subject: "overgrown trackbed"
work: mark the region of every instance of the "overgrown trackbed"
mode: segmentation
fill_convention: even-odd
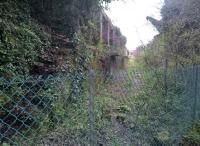
[[[140,89],[141,84],[140,75],[139,73],[135,72],[136,73],[126,71],[123,71],[113,74],[108,84],[99,95],[96,95],[100,98],[104,96],[110,98],[112,100],[110,104],[112,104],[109,109],[105,112],[103,116],[105,116],[110,119],[110,122],[102,128],[98,134],[98,144],[101,145],[126,145],[131,146],[134,142],[136,145],[136,136],[134,132],[136,117],[137,113],[136,112],[133,108],[134,107],[133,102],[133,98],[137,93]],[[145,143],[144,141],[143,144]]]
[[[200,100],[198,80],[199,79],[197,67],[192,69],[180,69],[166,74],[161,70],[133,71],[120,71],[111,75],[105,79],[102,75],[97,74],[91,78],[87,78],[83,84],[85,91],[80,95],[78,99],[72,102],[66,101],[66,97],[70,94],[69,85],[70,78],[65,76],[50,76],[47,78],[35,77],[23,78],[15,78],[11,80],[0,78],[0,83],[4,86],[0,86],[0,95],[1,99],[0,110],[0,132],[1,141],[15,145],[40,145],[85,146],[89,145],[118,146],[154,146],[159,145],[176,146],[181,143],[183,137],[199,114]]]
[[[95,108],[94,113],[96,120],[95,122],[97,138],[97,143],[100,145],[116,145],[123,146],[125,145],[130,146],[135,145],[139,146],[166,145],[175,146],[181,143],[184,135],[192,124],[194,115],[196,115],[198,111],[197,107],[198,95],[196,88],[198,88],[196,78],[191,78],[191,75],[194,75],[195,71],[184,69],[179,69],[179,70],[171,72],[167,74],[162,70],[149,70],[140,72],[128,71],[122,71],[112,75],[105,86],[104,83],[102,90],[99,90],[94,98],[95,100]],[[192,97],[191,95],[196,95]]]

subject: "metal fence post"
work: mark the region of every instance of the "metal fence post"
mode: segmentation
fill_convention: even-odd
[[[193,111],[193,120],[196,120],[197,112],[197,103],[198,89],[198,66],[197,66],[195,67],[194,67],[193,71],[195,72],[194,79],[194,96]]]
[[[166,57],[165,61],[165,65],[164,74],[164,84],[165,96],[169,95],[168,94],[168,87],[167,83],[169,82],[167,82],[168,76],[168,60]]]
[[[68,100],[69,95],[68,97],[67,92],[65,87],[64,80],[63,82],[61,78],[60,80],[60,84],[58,86],[60,89],[61,96],[63,99],[64,104],[63,107],[66,113],[67,110]]]
[[[95,109],[94,104],[95,104],[94,101],[94,82],[95,72],[92,70],[90,70],[89,75],[89,129],[90,127],[89,132],[89,142],[90,146],[95,146],[96,144],[95,127],[95,116],[94,107]]]

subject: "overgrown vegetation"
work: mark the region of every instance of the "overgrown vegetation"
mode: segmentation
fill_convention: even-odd
[[[183,146],[187,146],[188,145],[192,146],[195,145],[199,145],[200,141],[200,121],[198,120],[199,121],[195,122],[192,128],[185,137],[183,142]]]
[[[155,68],[164,70],[163,75],[162,82],[157,82],[159,88],[155,88],[156,96],[151,92],[149,96],[151,96],[153,101],[156,101],[156,97],[160,97],[167,98],[165,92],[159,90],[162,88],[165,90],[171,87],[173,81],[166,76],[169,74],[171,69],[178,70],[176,69],[184,68],[197,65],[200,63],[200,54],[199,50],[200,46],[200,31],[199,26],[200,22],[199,15],[200,6],[199,2],[193,0],[187,1],[169,0],[165,0],[164,6],[161,11],[162,18],[159,22],[153,18],[149,17],[146,18],[157,28],[157,30],[161,33],[155,37],[151,43],[144,47],[139,56],[136,60],[137,65],[136,66],[140,68],[149,68],[153,69]],[[198,137],[200,133],[196,132],[198,128],[194,126],[189,134],[190,136],[183,141],[187,144],[184,145],[199,145]],[[181,105],[181,103],[177,103],[174,109]],[[198,82],[198,76],[195,80],[190,79],[194,82]],[[193,72],[190,76],[194,76],[195,73]],[[173,100],[177,100],[179,97],[177,97]],[[148,84],[152,82],[146,83]],[[176,91],[172,93],[176,93]],[[193,93],[196,91],[192,91]],[[184,96],[180,97],[184,98]]]
[[[157,29],[162,28],[159,35],[155,37],[153,41],[143,50],[145,50],[143,59],[146,66],[163,67],[168,66],[166,67],[171,67],[175,68],[182,67],[199,64],[199,44],[199,36],[200,32],[199,27],[199,10],[200,6],[198,2],[193,0],[189,1],[180,2],[177,0],[166,0],[161,12],[163,18],[159,21],[152,23]]]
[[[5,76],[9,77],[16,75],[26,75],[30,74],[30,70],[33,68],[34,64],[38,59],[39,54],[44,51],[44,49],[48,47],[49,44],[48,39],[48,35],[42,31],[42,26],[39,25],[34,21],[30,18],[30,6],[24,1],[19,2],[10,0],[8,1],[4,1],[0,3],[1,8],[0,11],[0,52],[1,56],[0,63],[1,76]]]
[[[0,73],[1,78],[0,91],[0,118],[4,125],[1,125],[1,133],[4,133],[4,141],[11,143],[10,138],[22,145],[32,144],[35,139],[31,139],[37,136],[40,139],[48,135],[52,136],[50,132],[54,128],[55,130],[63,128],[63,133],[67,132],[69,135],[72,130],[71,137],[67,138],[70,145],[70,141],[75,144],[79,143],[86,144],[83,140],[72,141],[78,137],[84,137],[87,132],[87,124],[81,122],[87,117],[86,106],[87,100],[84,96],[83,83],[86,77],[85,73],[88,69],[89,65],[93,56],[93,52],[87,47],[91,45],[98,46],[99,32],[97,26],[99,14],[102,9],[102,3],[108,3],[112,1],[108,0],[81,0],[83,1],[75,0],[70,1],[64,0],[58,2],[55,0],[50,1],[30,0],[4,0],[0,2]],[[55,86],[63,90],[62,93],[67,91],[67,94],[59,95],[57,90],[52,85],[49,81],[50,74],[55,74],[63,72],[69,79],[68,81]],[[53,133],[55,140],[60,135]],[[23,139],[21,135],[25,135],[28,139]],[[73,112],[75,109],[79,110],[80,113]],[[9,129],[6,125],[13,124]],[[58,127],[54,124],[62,124]],[[85,107],[80,109],[80,105]],[[8,111],[12,109],[12,114]],[[82,109],[86,110],[83,113]],[[5,143],[2,145],[9,145]],[[28,128],[29,126],[33,129]],[[29,78],[26,77],[33,76]]]
[[[69,145],[88,145],[89,129],[88,123],[90,114],[95,115],[94,129],[96,134],[96,140],[99,145],[129,145],[133,144],[144,145],[170,145],[179,144],[182,139],[182,145],[199,145],[199,121],[196,121],[193,127],[189,130],[188,129],[195,120],[195,115],[191,116],[196,109],[193,100],[187,100],[196,96],[185,91],[191,87],[194,88],[199,86],[194,84],[198,77],[195,74],[195,70],[177,70],[181,67],[192,66],[200,64],[200,53],[199,49],[200,45],[199,12],[200,7],[199,2],[194,0],[181,2],[177,0],[165,0],[165,5],[162,10],[162,20],[154,26],[161,32],[151,43],[147,45],[136,60],[137,61],[136,70],[147,68],[147,71],[138,72],[134,72],[132,61],[129,65],[129,70],[112,75],[105,79],[103,75],[98,75],[92,80],[93,86],[84,82],[89,66],[99,70],[97,59],[105,55],[107,46],[103,43],[99,41],[97,17],[102,8],[102,3],[108,3],[112,0],[62,0],[58,2],[55,0],[50,1],[36,0],[3,0],[0,4],[0,76],[4,77],[0,79],[0,108],[3,112],[0,111],[0,118],[5,123],[1,128],[1,132],[5,132],[6,137],[4,145],[11,142],[7,139],[12,138],[22,145],[32,144],[34,142],[49,144],[63,142]],[[89,104],[88,97],[84,89],[92,87],[96,95],[93,95],[95,108],[93,112],[88,114],[88,108]],[[68,78],[67,81],[62,77],[58,79],[47,78],[51,74],[55,74],[62,71]],[[99,51],[93,50],[88,46],[92,46],[102,49]],[[12,129],[16,129],[25,136],[25,141],[21,135]],[[32,78],[25,78],[29,75],[33,75],[38,77]],[[180,72],[174,72],[170,69],[175,69]],[[12,124],[10,128],[5,124]],[[190,83],[184,87],[185,82]],[[37,75],[43,75],[42,78]],[[185,75],[187,79],[182,78]],[[186,131],[190,131],[186,135]],[[183,141],[182,137],[185,134]]]

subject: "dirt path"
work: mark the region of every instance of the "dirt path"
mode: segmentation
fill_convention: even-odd
[[[136,139],[134,139],[138,136],[134,134],[135,123],[134,123],[136,118],[135,116],[136,114],[134,110],[134,105],[131,106],[132,99],[129,97],[132,97],[137,94],[140,88],[141,84],[140,75],[139,73],[135,73],[131,74],[126,71],[114,75],[113,83],[108,87],[108,91],[109,91],[116,96],[115,101],[113,101],[120,105],[125,105],[120,108],[128,108],[123,110],[125,110],[126,111],[122,111],[119,109],[111,109],[110,113],[111,117],[111,123],[102,129],[103,133],[111,133],[113,137],[113,138],[116,142],[116,145],[123,146],[131,146],[136,143]],[[105,140],[105,139],[102,143],[104,145],[112,145]]]

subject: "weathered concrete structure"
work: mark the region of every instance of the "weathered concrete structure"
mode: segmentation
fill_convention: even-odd
[[[107,45],[109,49],[110,55],[117,54],[121,56],[126,56],[126,54],[127,50],[125,44],[126,46],[126,37],[121,34],[121,32],[119,28],[113,25],[112,21],[110,19],[104,11],[101,11],[100,16],[100,22],[99,27],[100,25],[100,42],[101,42]]]
[[[126,45],[126,37],[122,35],[122,34],[119,28],[113,25],[112,21],[111,20],[104,11],[101,11],[100,15],[99,16],[99,34],[100,42],[106,45],[107,46],[103,49],[106,49],[107,55],[106,57],[100,59],[100,62],[105,72],[111,74],[116,70],[124,68],[126,60],[127,60],[127,49],[125,45]]]

